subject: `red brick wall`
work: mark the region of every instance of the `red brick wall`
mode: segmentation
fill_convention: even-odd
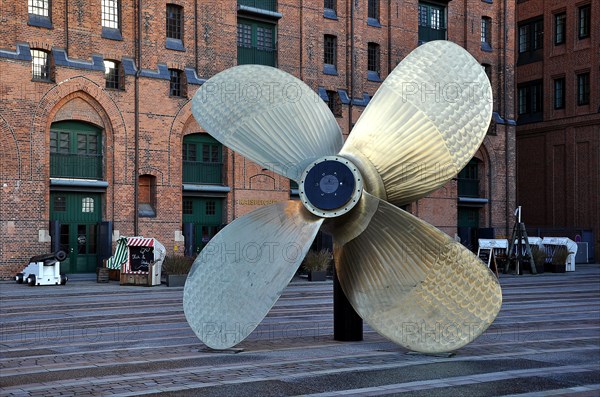
[[[596,262],[600,251],[600,210],[597,199],[600,195],[600,98],[600,55],[597,50],[600,45],[600,30],[596,22],[600,17],[600,8],[597,1],[576,2],[530,0],[517,5],[517,20],[522,21],[541,16],[544,21],[543,58],[539,61],[517,67],[516,84],[542,78],[544,95],[543,112],[543,121],[519,125],[517,129],[518,199],[523,208],[526,224],[531,227],[562,229],[566,231],[577,229],[593,229],[595,236]],[[591,5],[591,37],[579,40],[577,33],[578,7],[587,3]],[[576,75],[585,71],[590,72],[590,105],[577,105]],[[554,45],[554,14],[566,11],[566,42],[561,45]],[[553,109],[553,80],[557,77],[565,77],[565,109]],[[567,237],[575,238],[570,233]]]
[[[0,161],[0,277],[11,277],[32,255],[50,250],[50,243],[39,237],[39,231],[47,231],[49,218],[49,127],[53,121],[75,119],[91,122],[104,128],[104,178],[107,182],[103,219],[113,221],[115,230],[126,237],[134,234],[134,184],[136,180],[134,158],[134,76],[126,76],[124,90],[104,89],[104,72],[56,66],[55,83],[31,82],[31,63],[0,57],[0,140],[4,143]],[[367,1],[338,1],[337,20],[323,18],[322,0],[281,0],[277,9],[283,16],[278,23],[278,62],[280,68],[302,79],[313,89],[342,90],[360,100],[364,93],[373,96],[379,84],[366,79],[368,42],[377,42],[381,49],[381,78],[385,77],[417,44],[417,1],[381,1],[380,27],[367,26]],[[198,86],[189,85],[187,98],[169,98],[168,93],[169,81],[142,77],[138,80],[140,97],[138,175],[148,174],[156,177],[156,218],[139,218],[138,234],[155,237],[171,252],[183,243],[175,240],[175,232],[181,230],[182,195],[181,168],[181,145],[184,134],[202,131],[191,115],[190,100]],[[180,68],[195,68],[199,77],[206,78],[236,64],[237,3],[233,1],[198,1],[198,11],[194,11],[192,0],[173,0],[184,7],[184,52],[165,49],[165,2],[143,1],[141,29],[141,67],[156,71],[158,63]],[[100,1],[68,2],[68,11],[63,0],[53,0],[52,30],[27,25],[27,2],[11,2],[0,11],[0,48],[14,52],[17,43],[26,40],[32,48],[63,48],[71,60],[90,61],[93,54],[100,54],[106,59],[120,60],[124,57],[135,59],[136,1],[122,0],[122,41],[101,38]],[[512,71],[514,55],[513,6],[509,0],[506,21],[502,1],[487,2],[456,0],[448,3],[449,39],[463,45],[481,62],[491,64],[496,109],[503,117],[512,118],[514,113]],[[289,181],[262,168],[225,149],[226,184],[233,190],[226,197],[226,219],[227,223],[261,205],[289,199]],[[507,227],[507,208],[514,207],[514,158],[511,149],[506,157],[505,141],[514,139],[513,132],[498,124],[484,144],[494,181],[488,196],[494,201],[482,215],[481,226]],[[456,230],[456,182],[450,182],[446,187],[413,205],[413,212],[452,235]],[[338,39],[338,76],[323,75],[323,34],[336,34]],[[494,19],[493,53],[482,53],[479,44],[480,18],[484,15]],[[364,107],[343,105],[343,112],[338,121],[345,136],[360,116]],[[351,4],[355,4],[353,26],[351,31]],[[505,43],[501,33],[506,26],[508,39]],[[352,37],[354,41],[354,58],[350,48]]]

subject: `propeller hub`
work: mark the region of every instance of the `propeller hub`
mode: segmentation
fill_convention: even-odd
[[[349,160],[340,156],[326,156],[312,162],[302,173],[299,189],[299,194],[303,204],[310,212],[318,216],[328,218],[336,217],[344,214],[351,210],[358,202],[362,193],[363,185],[362,177],[357,167]]]

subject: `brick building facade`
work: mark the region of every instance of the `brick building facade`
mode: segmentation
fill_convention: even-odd
[[[528,0],[517,2],[517,30],[516,79],[518,124],[517,132],[518,201],[523,207],[524,219],[532,234],[548,236],[564,236],[588,242],[589,257],[597,262],[600,243],[600,121],[600,26],[597,22],[600,18],[600,1],[557,1]]]
[[[514,113],[514,5],[509,0],[396,1],[241,0],[237,1],[172,0],[168,2],[124,0],[26,0],[2,3],[0,11],[0,128],[0,277],[11,277],[35,254],[61,247],[69,252],[69,260],[63,264],[66,272],[92,272],[101,257],[109,256],[117,236],[152,235],[164,244],[169,253],[197,252],[222,225],[265,204],[296,198],[294,186],[288,180],[259,167],[222,146],[199,127],[191,113],[191,97],[207,78],[236,64],[257,63],[275,66],[303,80],[326,101],[336,116],[343,133],[347,135],[383,79],[420,42],[444,38],[464,46],[486,69],[494,91],[494,115],[490,130],[472,163],[454,180],[430,196],[410,205],[408,210],[453,236],[458,231],[467,241],[483,228],[494,228],[497,236],[509,234],[515,202]]]

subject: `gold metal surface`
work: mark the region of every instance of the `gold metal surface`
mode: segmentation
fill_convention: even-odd
[[[214,76],[203,84],[193,97],[192,104],[192,112],[199,124],[213,137],[229,148],[268,169],[298,182],[300,174],[314,159],[338,153],[343,143],[340,127],[325,102],[302,81],[276,68],[258,65],[243,65],[228,69]]]
[[[359,315],[376,331],[396,343],[412,350],[431,353],[452,351],[465,345],[485,331],[494,320],[501,307],[502,295],[498,280],[490,270],[471,252],[431,225],[398,208],[367,193],[363,193],[363,200],[367,201],[366,207],[377,209],[365,231],[354,239],[342,245],[334,233],[336,271],[345,294]]]
[[[211,348],[222,349],[232,347],[248,336],[264,318],[294,275],[324,220],[309,213],[299,201],[289,201],[263,207],[235,220],[218,233],[204,248],[194,263],[185,284],[183,300],[184,312],[189,325],[201,341]]]
[[[471,55],[461,47],[449,41],[433,41],[420,46],[408,55],[389,75],[374,96],[353,129],[340,153],[356,162],[365,178],[366,190],[379,197],[399,206],[415,201],[443,185],[460,171],[472,157],[484,138],[490,122],[492,111],[492,95],[490,83],[483,69]],[[382,182],[386,195],[380,194]],[[361,157],[362,161],[354,160]],[[379,175],[379,179],[372,176]]]
[[[326,221],[310,213],[299,200],[264,207],[234,221],[215,236],[196,259],[184,288],[184,311],[188,322],[198,337],[209,347],[221,349],[233,346],[248,336],[266,315],[296,271],[321,226],[334,236],[336,270],[345,293],[359,315],[381,334],[406,348],[423,352],[444,352],[457,349],[476,338],[492,323],[502,304],[501,288],[496,277],[474,254],[434,227],[389,203],[404,205],[424,196],[443,185],[466,165],[483,140],[491,118],[492,105],[490,84],[482,68],[464,49],[448,41],[435,41],[420,46],[405,58],[386,79],[363,113],[343,147],[340,129],[334,117],[320,97],[301,81],[278,69],[256,65],[243,65],[221,72],[202,85],[193,99],[192,111],[199,124],[220,142],[266,168],[300,182],[302,172],[316,159],[336,155],[350,160],[360,172],[354,177],[365,186],[356,206],[345,211],[332,210],[332,217]],[[317,207],[310,209],[321,216],[331,214]]]

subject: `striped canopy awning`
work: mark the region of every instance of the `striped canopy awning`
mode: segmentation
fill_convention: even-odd
[[[127,239],[127,246],[135,246],[150,247],[154,247],[155,238],[133,237],[131,237]]]

